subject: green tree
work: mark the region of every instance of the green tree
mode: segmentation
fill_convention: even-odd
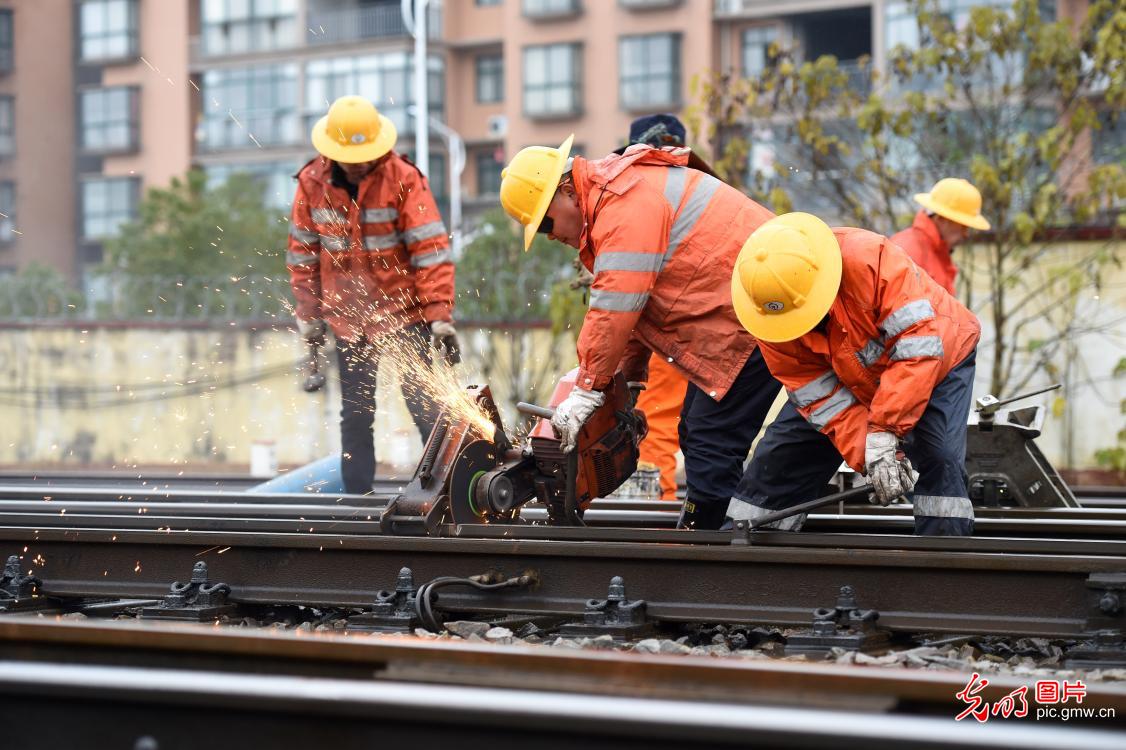
[[[1121,153],[1094,158],[1091,139],[1115,124],[1126,97],[1126,6],[1114,0],[1095,0],[1075,30],[1069,20],[1045,21],[1035,0],[1015,0],[1010,7],[982,6],[971,8],[965,23],[956,27],[937,0],[913,0],[921,43],[916,47],[899,47],[890,52],[888,81],[870,74],[866,58],[857,62],[864,81],[830,55],[806,62],[793,50],[771,47],[772,66],[753,80],[718,73],[693,82],[699,99],[689,114],[690,124],[709,141],[713,166],[728,180],[778,211],[807,210],[841,222],[890,233],[906,225],[914,210],[908,198],[944,176],[966,176],[981,189],[992,230],[962,257],[962,295],[988,323],[980,365],[989,368],[992,393],[1016,392],[1054,360],[1067,356],[1076,335],[1073,315],[1055,315],[1059,309],[1075,311],[1079,295],[1097,294],[1105,271],[1120,261],[1115,243],[1076,243],[1065,254],[1045,238],[1056,226],[1097,223],[1120,235],[1126,180]],[[984,278],[989,297],[974,301],[972,291],[976,278]]]
[[[33,261],[22,268],[18,273],[0,277],[0,319],[46,319],[71,317],[83,312],[84,305],[81,293],[73,287],[63,275],[53,268]]]
[[[485,214],[465,248],[457,266],[457,294],[455,314],[459,321],[480,324],[480,330],[473,332],[471,342],[480,359],[483,378],[488,382],[501,384],[513,402],[545,399],[564,364],[560,355],[560,335],[553,331],[536,332],[550,321],[555,284],[574,275],[569,260],[575,256],[574,250],[544,237],[537,237],[529,251],[523,250],[522,229],[501,210],[497,209]]]
[[[457,306],[458,318],[482,322],[544,322],[548,320],[552,285],[570,273],[570,261],[575,255],[575,250],[539,235],[527,252],[523,249],[522,228],[498,208],[485,214],[465,247],[457,266],[458,289]]]
[[[282,213],[266,205],[262,183],[247,174],[234,174],[222,185],[210,188],[203,172],[193,169],[183,178],[174,178],[167,188],[151,188],[140,203],[137,220],[122,225],[117,235],[105,241],[106,255],[102,270],[113,287],[113,309],[102,313],[123,316],[179,318],[264,316],[278,312],[287,305],[284,264],[287,224]]]

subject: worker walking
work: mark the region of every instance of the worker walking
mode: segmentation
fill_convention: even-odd
[[[373,433],[377,368],[381,355],[401,358],[401,369],[425,379],[433,345],[451,351],[458,347],[452,317],[455,275],[445,228],[424,175],[412,164],[393,150],[397,135],[394,124],[363,97],[347,96],[337,99],[312,130],[312,143],[320,155],[299,170],[286,259],[296,303],[296,322],[301,335],[309,342],[322,342],[328,326],[336,337],[342,401],[341,418],[342,476],[346,492],[364,494],[372,491],[375,466]],[[402,383],[410,413],[425,442],[433,426],[437,409],[417,383]]]
[[[929,193],[917,193],[914,198],[923,208],[918,211],[911,226],[893,235],[890,240],[900,247],[949,294],[955,294],[955,282],[958,270],[952,258],[952,251],[967,239],[970,229],[989,230],[990,224],[981,214],[982,198],[980,192],[968,181],[958,178],[945,178],[938,181]]]
[[[752,461],[729,506],[732,519],[751,519],[816,498],[844,459],[852,468],[868,473],[876,501],[885,505],[914,491],[915,532],[932,535],[972,535],[974,515],[967,491],[964,458],[979,325],[975,316],[916,266],[901,249],[880,235],[856,228],[831,228],[811,214],[789,213],[765,223],[750,236],[739,256],[729,285],[738,319],[756,338],[771,373],[785,385],[789,400],[756,448]],[[780,521],[779,528],[797,529],[802,517]]]
[[[538,231],[579,250],[581,263],[594,273],[590,303],[577,343],[579,370],[576,387],[556,409],[552,422],[561,437],[564,451],[572,450],[582,425],[605,399],[603,392],[620,366],[628,381],[646,381],[650,351],[662,356],[690,381],[681,418],[680,443],[685,456],[688,492],[680,525],[691,528],[717,528],[723,521],[728,501],[742,474],[744,460],[780,386],[770,375],[753,338],[737,321],[729,296],[729,280],[739,248],[753,230],[772,217],[771,212],[710,175],[688,167],[689,149],[660,150],[639,144],[600,160],[568,159],[573,135],[558,148],[528,147],[519,152],[502,173],[500,196],[505,211],[523,225],[526,249]]]

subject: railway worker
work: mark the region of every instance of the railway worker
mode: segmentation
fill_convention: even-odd
[[[979,325],[975,316],[916,266],[901,249],[882,236],[859,228],[831,228],[811,214],[790,212],[762,225],[750,236],[739,255],[730,283],[734,307],[741,322],[756,338],[769,369],[783,384],[790,399],[756,448],[751,464],[731,502],[729,514],[732,519],[752,519],[815,498],[844,459],[855,470],[868,473],[875,499],[883,505],[914,492],[915,532],[930,535],[972,535],[973,511],[967,492],[964,458]],[[803,519],[796,517],[779,522],[779,528],[796,530]]]
[[[945,178],[938,181],[929,193],[917,193],[913,199],[922,206],[916,215],[912,225],[892,236],[890,240],[906,251],[913,261],[950,294],[955,295],[955,282],[958,270],[952,258],[952,250],[967,240],[970,229],[988,230],[991,224],[981,215],[982,197],[976,187],[966,180],[958,178]]]
[[[336,338],[341,390],[341,473],[347,493],[371,493],[375,467],[373,432],[377,366],[381,356],[397,357],[404,372],[426,373],[433,345],[451,351],[458,346],[452,316],[455,274],[446,231],[425,177],[413,164],[393,150],[397,135],[395,125],[362,96],[345,96],[337,99],[312,129],[312,143],[320,155],[299,170],[288,243],[287,266],[296,303],[296,324],[304,340],[321,344],[329,327]],[[402,390],[415,423],[425,442],[437,417],[435,404],[416,383],[403,382]]]
[[[780,387],[770,375],[755,342],[735,317],[728,289],[736,255],[748,235],[774,214],[714,177],[688,167],[689,149],[661,150],[638,144],[599,160],[568,159],[573,135],[558,148],[528,147],[517,154],[503,172],[499,198],[506,212],[523,225],[526,250],[538,231],[577,249],[582,264],[594,274],[589,307],[577,343],[579,371],[576,387],[557,408],[552,421],[567,452],[573,449],[581,426],[604,400],[603,390],[620,367],[629,381],[646,381],[650,352],[661,355],[689,381],[681,417],[680,442],[685,458],[688,492],[679,525],[688,528],[718,528],[723,522],[728,501],[739,480],[749,450]]]
[[[658,468],[660,478],[661,500],[676,501],[677,484],[676,477],[677,463],[676,454],[680,448],[679,439],[679,423],[688,383],[687,378],[662,356],[655,353],[649,357],[647,388],[639,395],[636,406],[647,416],[648,432],[640,447],[639,461]],[[681,148],[685,146],[686,128],[678,118],[670,114],[656,114],[637,118],[630,124],[629,145],[641,143],[657,148]]]

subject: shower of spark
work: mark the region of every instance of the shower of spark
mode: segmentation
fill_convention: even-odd
[[[432,365],[429,360],[429,341],[416,338],[421,328],[407,326],[400,333],[387,335],[378,339],[366,355],[376,360],[382,376],[389,376],[401,384],[401,389],[411,411],[429,412],[435,418],[440,410],[446,411],[451,421],[468,423],[481,437],[492,439],[497,427],[488,414],[467,392],[458,368],[449,366],[440,361]]]

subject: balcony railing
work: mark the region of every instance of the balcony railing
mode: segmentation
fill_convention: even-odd
[[[525,17],[534,20],[554,20],[574,17],[582,12],[580,0],[522,0],[522,10]]]
[[[618,0],[619,4],[623,9],[641,11],[672,8],[681,4],[682,0]]]
[[[307,21],[306,39],[309,44],[315,45],[354,42],[370,39],[382,39],[408,36],[408,31],[403,21],[399,3],[363,8],[315,12],[310,12]],[[427,17],[427,36],[431,39],[440,39],[442,35],[442,19],[440,9],[431,5]]]
[[[872,71],[870,62],[862,67],[857,60],[843,60],[838,63],[838,69],[848,74],[847,89],[860,96],[866,97],[871,93],[872,85]]]
[[[773,6],[775,15],[782,13],[785,4],[777,2],[777,0],[714,0],[713,15],[717,18],[735,18],[758,11],[757,15],[761,14],[766,6]]]

